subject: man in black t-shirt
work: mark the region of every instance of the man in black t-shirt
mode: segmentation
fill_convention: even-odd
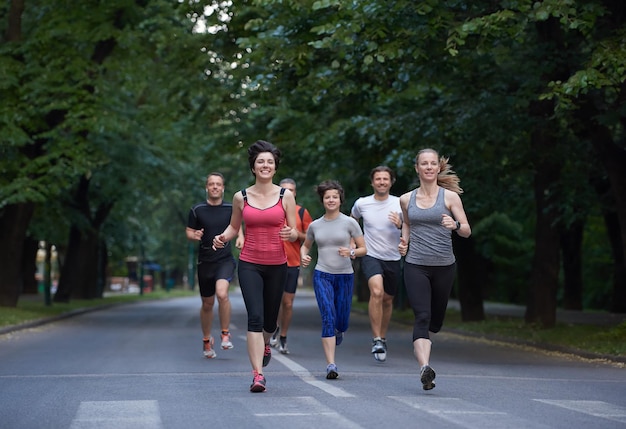
[[[203,335],[203,355],[208,358],[216,358],[216,353],[213,348],[214,340],[211,334],[211,329],[213,317],[213,310],[216,294],[219,308],[218,312],[221,330],[221,348],[225,350],[233,348],[229,328],[231,312],[231,306],[228,293],[229,284],[233,277],[235,268],[235,261],[230,243],[223,248],[212,249],[212,237],[221,233],[229,225],[232,212],[232,204],[223,202],[224,190],[224,176],[220,173],[214,172],[207,175],[206,186],[207,201],[195,205],[190,209],[186,231],[186,236],[190,240],[199,242],[197,273],[200,293],[202,304],[200,312],[200,318]],[[241,249],[243,242],[243,235],[240,227],[240,234],[237,239],[236,246]]]

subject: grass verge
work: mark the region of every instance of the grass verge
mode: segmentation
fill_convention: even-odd
[[[197,292],[180,289],[173,289],[168,292],[164,290],[158,290],[141,295],[133,293],[109,295],[99,299],[87,300],[72,300],[67,303],[58,303],[54,302],[50,305],[46,306],[42,295],[20,297],[16,308],[0,307],[0,328],[15,325],[19,325],[44,319],[88,308],[121,303],[130,303],[140,301],[171,298],[197,295]]]
[[[502,317],[487,315],[485,321],[473,322],[462,322],[460,311],[448,308],[443,330],[450,330],[475,336],[483,336],[496,339],[509,340],[530,345],[547,346],[556,350],[575,351],[604,356],[608,358],[617,357],[621,360],[626,359],[626,322],[613,327],[559,323],[553,328],[545,329],[538,326],[527,324],[520,318]],[[394,310],[392,318],[396,321],[412,325],[413,321],[413,314],[411,309],[405,310]],[[367,302],[354,302],[353,307],[367,313]]]

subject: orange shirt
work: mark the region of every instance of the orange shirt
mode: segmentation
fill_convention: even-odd
[[[283,241],[284,248],[287,255],[287,263],[289,267],[300,267],[300,248],[302,243],[298,240],[293,242]],[[299,205],[296,205],[296,226],[298,231],[306,233],[309,226],[312,221],[312,218],[308,211]],[[299,214],[302,213],[302,218]]]

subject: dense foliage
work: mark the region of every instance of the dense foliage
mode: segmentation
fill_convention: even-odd
[[[3,13],[0,67],[2,71],[0,213],[3,225],[21,218],[21,228],[0,228],[1,247],[21,255],[25,237],[54,242],[66,257],[59,299],[97,297],[105,266],[121,268],[120,261],[132,253],[160,262],[171,276],[184,274],[190,254],[183,232],[189,205],[203,198],[203,177],[213,169],[225,173],[229,193],[251,182],[244,151],[248,144],[260,138],[275,142],[285,154],[277,175],[298,181],[298,200],[316,214],[322,212],[311,187],[325,178],[339,179],[347,190],[346,212],[357,197],[370,192],[368,171],[377,164],[389,164],[399,175],[393,191],[398,195],[416,186],[413,159],[418,149],[431,146],[449,158],[462,181],[464,204],[473,228],[472,239],[454,241],[459,264],[458,291],[466,320],[481,319],[482,299],[528,303],[527,321],[553,325],[556,306],[626,311],[626,185],[623,173],[626,162],[624,85],[626,60],[624,7],[619,0],[571,1],[394,1],[282,0],[181,2],[113,0],[102,4],[42,0],[33,2],[13,1],[0,7]],[[0,305],[14,305],[20,292],[19,270],[11,271],[15,258],[0,264]]]

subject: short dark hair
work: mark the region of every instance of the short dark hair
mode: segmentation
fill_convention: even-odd
[[[217,176],[221,178],[224,185],[225,183],[225,179],[222,173],[218,172],[210,172],[206,177],[205,183],[207,183],[210,177],[213,176]]]
[[[283,178],[279,183],[279,185],[288,184],[290,184],[294,186],[297,186],[295,180],[291,178]]]
[[[338,181],[334,180],[327,180],[322,182],[317,186],[316,191],[318,194],[321,202],[323,203],[324,193],[329,190],[338,190],[340,198],[340,203],[344,203],[344,190],[342,186]]]
[[[257,158],[259,154],[265,152],[269,152],[273,155],[275,163],[275,170],[277,171],[280,163],[281,155],[281,151],[275,146],[271,143],[262,140],[258,140],[248,148],[248,157],[250,169],[254,172],[254,165]]]
[[[391,168],[387,166],[382,165],[376,167],[371,170],[370,175],[370,181],[373,180],[375,173],[380,172],[388,172],[390,176],[392,184],[396,182],[396,176],[394,172]]]

